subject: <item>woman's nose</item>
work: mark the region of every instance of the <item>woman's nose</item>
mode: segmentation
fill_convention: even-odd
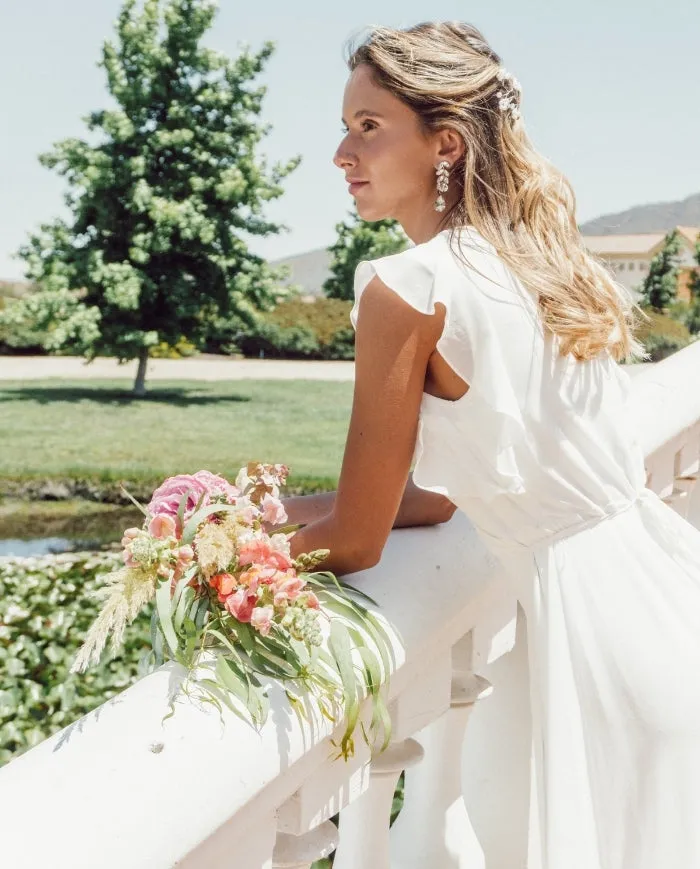
[[[352,155],[348,151],[343,142],[338,147],[333,158],[333,163],[339,168],[343,170],[353,165],[355,161]]]

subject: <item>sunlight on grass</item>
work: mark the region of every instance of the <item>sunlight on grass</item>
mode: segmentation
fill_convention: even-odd
[[[0,388],[0,477],[16,479],[46,475],[51,477],[156,478],[205,468],[229,476],[248,460],[286,463],[291,469],[290,481],[301,476],[338,478],[352,401],[352,383],[313,381],[240,381],[218,382],[183,381],[158,383],[144,399],[131,399],[128,381],[75,382],[73,381],[4,382]]]

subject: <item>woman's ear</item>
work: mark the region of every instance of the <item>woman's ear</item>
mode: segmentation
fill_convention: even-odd
[[[447,160],[453,166],[456,162],[464,156],[465,150],[464,140],[459,132],[451,128],[447,127],[440,130],[437,134],[437,140],[438,150],[436,156],[436,161]]]

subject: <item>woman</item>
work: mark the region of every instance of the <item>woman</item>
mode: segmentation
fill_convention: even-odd
[[[520,115],[520,87],[478,30],[465,24],[424,24],[405,30],[377,29],[351,54],[343,114],[346,133],[333,160],[346,176],[362,219],[397,218],[415,245],[404,252],[358,265],[355,281],[356,379],[351,421],[337,494],[286,500],[291,522],[307,523],[293,538],[293,553],[328,547],[327,568],[345,574],[377,563],[392,525],[425,524],[448,520],[456,506],[466,512],[486,544],[505,564],[528,617],[533,722],[545,869],[700,869],[700,534],[645,487],[644,460],[623,408],[630,380],[616,362],[641,356],[632,334],[637,307],[585,248],[576,226],[574,196],[565,178],[532,149]],[[414,480],[405,485],[415,455]]]

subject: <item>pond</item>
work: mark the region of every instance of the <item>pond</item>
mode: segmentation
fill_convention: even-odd
[[[137,508],[129,506],[109,505],[83,501],[28,502],[6,500],[0,504],[0,556],[31,556],[79,550],[96,550],[110,548],[120,540],[124,529],[131,526],[140,526],[144,518]]]

